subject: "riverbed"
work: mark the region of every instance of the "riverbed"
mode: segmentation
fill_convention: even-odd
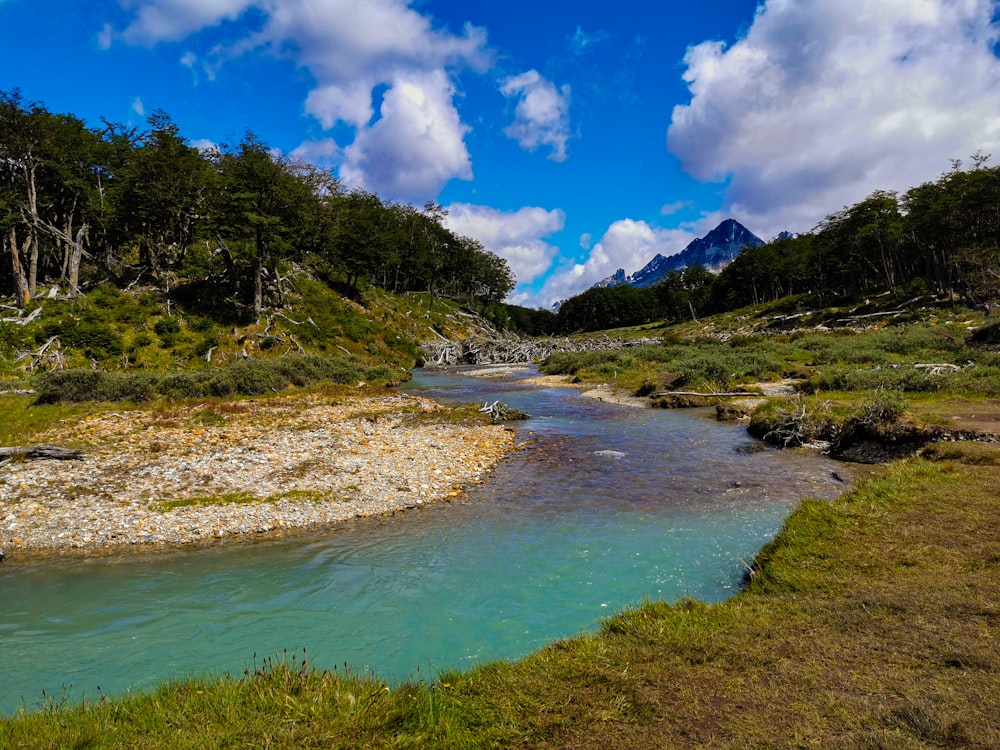
[[[484,484],[451,501],[419,506],[400,514],[323,529],[290,539],[169,552],[155,556],[118,556],[46,561],[0,568],[0,645],[5,653],[0,712],[150,689],[166,679],[234,673],[270,655],[306,651],[313,666],[376,673],[388,681],[433,679],[439,671],[496,659],[516,658],[554,640],[593,629],[613,611],[648,598],[717,600],[732,594],[753,554],[772,536],[795,503],[805,496],[835,497],[849,485],[853,470],[810,452],[769,450],[748,436],[740,424],[716,422],[706,410],[639,410],[584,398],[573,388],[539,388],[524,382],[531,372],[484,380],[453,373],[418,373],[408,392],[447,402],[505,402],[534,416],[514,426],[520,449],[503,461]]]

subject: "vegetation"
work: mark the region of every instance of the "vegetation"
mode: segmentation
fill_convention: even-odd
[[[650,602],[609,618],[598,633],[558,642],[518,662],[487,664],[467,672],[442,674],[433,682],[387,686],[381,681],[309,663],[305,653],[283,654],[249,666],[241,675],[172,683],[148,695],[109,700],[99,696],[85,706],[62,706],[56,698],[43,710],[0,721],[0,743],[5,747],[171,748],[242,745],[278,747],[792,747],[993,747],[1000,743],[1000,701],[996,694],[998,659],[987,633],[997,617],[994,593],[1000,585],[997,551],[1000,514],[994,495],[1000,478],[1000,455],[994,446],[944,446],[934,460],[916,459],[892,465],[835,502],[809,501],[800,506],[755,562],[747,590],[719,604]]]
[[[820,395],[832,392],[869,392],[881,389],[917,394],[1000,396],[1000,354],[995,347],[978,345],[968,330],[981,322],[964,310],[945,304],[931,305],[902,319],[886,315],[881,323],[866,322],[867,331],[845,326],[838,329],[817,331],[807,320],[797,319],[804,327],[786,331],[775,325],[775,308],[759,307],[712,318],[703,325],[677,326],[663,330],[663,343],[641,345],[615,351],[557,353],[540,366],[548,374],[566,374],[581,382],[613,382],[641,396],[672,390],[699,391],[709,393],[741,390],[760,382],[791,379],[807,394]],[[652,331],[645,328],[614,333],[647,337]],[[893,311],[900,299],[883,298],[880,305]],[[847,315],[847,311],[825,310],[826,316]]]
[[[386,366],[364,367],[348,357],[289,356],[267,360],[237,360],[221,368],[201,372],[168,374],[138,373],[132,374],[76,369],[47,371],[37,379],[38,392],[37,404],[79,401],[140,402],[162,397],[178,400],[212,397],[253,396],[282,391],[291,386],[305,387],[321,383],[350,384],[372,380],[385,381],[396,374]]]
[[[717,275],[697,265],[673,272],[655,286],[643,290],[624,285],[608,288],[592,288],[563,302],[556,314],[537,315],[508,311],[510,322],[533,334],[585,332],[663,321],[677,323],[752,305],[761,305],[794,298],[803,310],[862,302],[864,298],[883,293],[907,299],[930,295],[982,311],[983,303],[996,299],[1000,264],[1000,167],[987,167],[988,156],[976,154],[967,169],[959,161],[937,180],[914,187],[901,195],[880,189],[859,203],[828,216],[814,231],[797,237],[783,236],[758,247],[748,247]]]
[[[0,264],[0,291],[13,296],[15,307],[24,310],[48,287],[55,284],[71,299],[104,283],[121,290],[145,283],[174,294],[214,321],[228,324],[253,320],[270,308],[283,308],[295,286],[293,270],[304,267],[350,297],[368,283],[396,293],[427,291],[430,310],[443,294],[475,307],[501,301],[514,285],[507,263],[484,249],[476,240],[455,235],[444,226],[445,211],[432,203],[422,209],[387,203],[369,192],[345,190],[331,174],[280,156],[249,131],[240,141],[202,152],[188,144],[167,114],[159,110],[148,118],[146,131],[111,123],[93,131],[75,116],[55,114],[14,91],[0,93],[0,233],[5,261]],[[100,354],[127,346],[127,341],[100,336],[94,321],[81,320],[75,334]],[[167,339],[182,332],[164,327],[156,333]]]
[[[1000,265],[1000,172],[980,157],[900,196],[882,191],[827,218],[814,233],[748,250],[717,276],[697,266],[673,273],[653,289],[594,289],[564,303],[557,315],[502,304],[513,283],[506,263],[446,229],[441,206],[399,207],[362,191],[346,191],[331,175],[276,155],[252,133],[207,153],[190,147],[164,112],[153,113],[144,132],[111,123],[94,131],[14,92],[0,93],[0,291],[13,301],[0,324],[0,381],[17,388],[29,377],[38,393],[0,399],[0,443],[19,443],[80,408],[79,400],[137,401],[259,394],[320,383],[394,383],[419,356],[415,343],[429,335],[459,334],[472,311],[500,327],[541,335],[639,325],[623,335],[661,339],[624,350],[552,355],[542,370],[583,381],[610,382],[647,397],[667,392],[755,391],[763,381],[794,380],[799,398],[763,404],[753,418],[779,442],[838,441],[848,434],[885,434],[917,416],[928,423],[1000,395],[1000,329],[967,307],[993,298]],[[393,687],[287,654],[249,665],[243,674],[172,683],[148,695],[65,706],[58,698],[0,723],[3,747],[192,747],[245,745],[283,747],[669,747],[673,746],[990,747],[1000,744],[996,657],[987,637],[997,618],[1000,453],[994,445],[939,444],[878,472],[835,503],[805,501],[748,572],[748,588],[722,604],[651,602],[608,619],[599,633],[561,641],[525,659]],[[424,419],[484,419],[478,406]],[[195,502],[245,502],[246,494]]]

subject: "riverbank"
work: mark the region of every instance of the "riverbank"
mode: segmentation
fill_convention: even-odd
[[[273,747],[563,747],[586,748],[680,747],[991,748],[1000,744],[1000,703],[995,690],[1000,669],[995,641],[1000,583],[1000,509],[995,497],[1000,475],[1000,447],[989,444],[943,444],[927,459],[909,459],[881,470],[836,501],[805,501],[787,521],[780,535],[759,554],[749,587],[713,606],[688,599],[676,603],[652,602],[610,617],[597,634],[561,640],[519,661],[497,662],[391,688],[376,677],[327,670],[296,654],[258,662],[243,675],[170,682],[152,693],[0,719],[0,743],[6,747],[79,746],[166,748],[220,746],[236,743]]]
[[[14,460],[0,466],[0,540],[9,564],[21,559],[54,554],[97,554],[134,549],[146,550],[243,538],[382,515],[462,495],[462,489],[482,480],[514,446],[514,434],[502,426],[456,421],[449,410],[426,399],[395,393],[386,396],[316,394],[107,412],[65,421],[34,437],[35,442],[80,448],[85,452],[81,460]]]

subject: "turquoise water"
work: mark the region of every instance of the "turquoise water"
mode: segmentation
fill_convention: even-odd
[[[845,488],[830,472],[848,475],[846,468],[812,455],[757,449],[740,425],[719,424],[702,413],[634,410],[584,399],[571,389],[548,389],[448,375],[421,374],[412,386],[445,401],[505,400],[536,415],[516,428],[526,448],[501,465],[489,481],[461,501],[416,509],[394,517],[323,531],[298,539],[152,555],[0,566],[0,647],[3,653],[0,712],[35,708],[49,699],[74,701],[149,689],[166,679],[235,673],[265,657],[305,648],[314,666],[376,672],[386,680],[431,679],[441,670],[523,655],[555,639],[591,630],[617,609],[652,597],[673,600],[685,595],[713,601],[734,592],[746,562],[771,537],[797,499],[807,495],[834,496]]]

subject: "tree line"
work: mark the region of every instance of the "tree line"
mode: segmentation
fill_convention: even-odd
[[[432,202],[421,208],[389,202],[365,190],[345,188],[331,172],[281,155],[250,131],[237,142],[201,150],[190,145],[167,113],[158,110],[148,118],[144,129],[103,121],[101,128],[92,128],[73,115],[52,113],[41,103],[27,101],[16,89],[0,93],[0,243],[5,261],[0,262],[0,293],[11,297],[23,309],[45,285],[57,284],[74,297],[86,287],[108,281],[123,287],[144,280],[159,284],[194,283],[214,295],[228,295],[253,314],[285,303],[288,273],[297,263],[352,289],[366,282],[396,293],[415,291],[429,292],[432,307],[436,296],[444,295],[478,306],[501,302],[515,285],[508,264],[473,239],[457,235],[445,227],[446,210]]]
[[[938,179],[915,187],[902,194],[879,189],[863,200],[826,217],[812,232],[795,237],[783,237],[757,247],[748,247],[717,275],[697,265],[669,273],[660,283],[643,290],[624,285],[608,288],[592,288],[563,302],[557,313],[519,309],[507,306],[495,313],[499,321],[508,320],[513,327],[535,335],[589,331],[644,324],[660,320],[672,322],[802,295],[818,307],[842,299],[885,292],[917,295],[929,293],[975,305],[996,299],[1000,280],[1000,167],[987,167],[988,156],[976,154],[967,168],[957,161]]]

